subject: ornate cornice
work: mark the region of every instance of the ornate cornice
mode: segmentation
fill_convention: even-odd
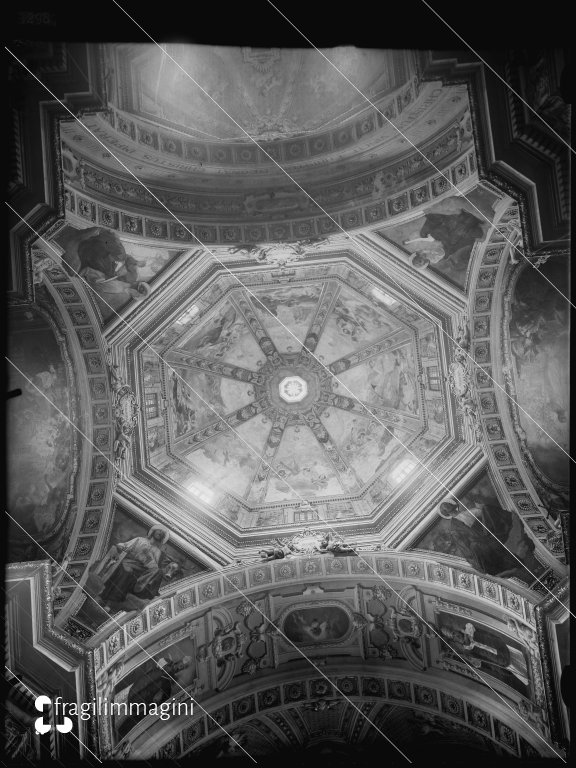
[[[446,193],[451,187],[445,178],[432,169],[428,179],[424,178],[400,192],[396,183],[389,190],[376,184],[374,172],[362,179],[341,183],[339,193],[340,203],[333,203],[319,191],[310,190],[311,199],[302,191],[288,187],[274,196],[286,203],[283,217],[271,222],[278,214],[258,213],[257,208],[271,198],[268,193],[251,193],[248,203],[245,196],[236,194],[234,199],[212,195],[199,197],[196,201],[185,192],[168,193],[164,190],[151,189],[168,208],[173,217],[131,179],[127,181],[104,179],[105,174],[92,172],[93,177],[112,189],[116,187],[127,200],[118,203],[109,193],[100,194],[88,185],[82,190],[67,183],[66,188],[66,209],[82,220],[97,223],[132,236],[185,245],[197,242],[175,219],[179,219],[202,243],[231,245],[297,241],[305,238],[324,237],[342,230],[350,231],[392,219],[407,212],[418,209]],[[475,173],[474,152],[469,152],[440,170],[457,184],[464,182]],[[138,197],[149,198],[145,211],[127,201]],[[317,213],[316,200],[332,217]],[[367,200],[362,204],[359,190]]]
[[[225,727],[259,711],[278,710],[284,705],[334,695],[329,682],[314,670],[309,672],[300,656],[282,637],[289,611],[309,606],[331,606],[347,615],[347,631],[334,646],[323,644],[324,657],[313,656],[328,678],[336,680],[338,689],[361,703],[372,697],[389,698],[408,706],[431,708],[485,730],[491,714],[519,731],[523,738],[543,749],[533,729],[547,737],[547,724],[542,715],[541,682],[533,637],[535,594],[521,586],[473,574],[467,566],[450,557],[431,558],[417,553],[364,551],[361,559],[306,555],[271,563],[250,563],[184,581],[164,593],[139,615],[124,619],[121,614],[102,628],[92,642],[99,694],[109,696],[116,684],[146,659],[177,642],[193,642],[197,665],[191,693]],[[525,647],[530,660],[532,691],[529,698],[505,686],[518,717],[499,701],[453,658],[444,655],[430,628],[445,614],[467,619],[497,622],[500,630]],[[158,748],[156,724],[141,722],[131,736],[115,745],[119,750],[128,739],[134,741],[132,757],[145,757]],[[214,723],[207,724],[199,706],[192,721],[178,721],[162,732],[163,740],[172,740],[184,729],[182,737],[202,720],[203,736],[215,732]],[[109,723],[104,718],[99,727],[105,749],[113,750]],[[436,661],[425,663],[416,651],[424,637]],[[394,655],[396,645],[412,662],[399,664]],[[257,692],[280,687],[276,694],[262,698]],[[519,755],[522,748],[516,739],[507,743]],[[415,606],[416,616],[403,604],[402,596]],[[469,708],[460,700],[472,689]],[[239,702],[254,698],[258,703],[254,707]],[[341,653],[340,645],[349,651],[344,664]],[[390,638],[386,647],[382,646],[382,636]]]

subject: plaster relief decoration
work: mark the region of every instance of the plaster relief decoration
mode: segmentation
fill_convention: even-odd
[[[272,244],[265,244],[261,245],[253,244],[241,244],[228,249],[229,254],[235,254],[246,256],[259,262],[283,268],[290,264],[300,261],[308,254],[328,242],[327,238],[321,237],[313,237],[300,240],[294,243]],[[278,195],[274,195],[275,200]],[[269,196],[261,196],[268,198]]]
[[[568,509],[568,490],[566,486],[551,480],[538,465],[527,443],[527,434],[521,425],[524,420],[537,435],[538,429],[530,413],[539,401],[526,398],[521,404],[516,387],[517,374],[515,350],[521,354],[526,344],[526,362],[532,359],[530,330],[526,338],[512,327],[512,306],[516,282],[524,274],[525,260],[519,257],[512,259],[513,248],[506,243],[505,236],[518,243],[520,220],[519,206],[510,204],[503,212],[484,249],[472,305],[474,310],[470,323],[473,339],[472,355],[482,365],[473,369],[473,379],[480,407],[480,414],[489,448],[488,455],[494,474],[499,480],[506,506],[518,510],[528,527],[550,553],[559,559],[564,557],[563,535],[560,529],[563,511]],[[548,261],[551,252],[539,250],[530,261],[537,268]],[[553,443],[552,432],[547,430],[546,440],[563,456],[561,442]],[[500,344],[488,341],[495,331],[500,338]],[[553,285],[542,275],[546,292]],[[512,267],[507,263],[506,254],[511,256]],[[501,385],[495,380],[501,378],[504,389],[503,395]],[[560,339],[566,330],[558,329]],[[531,312],[524,307],[526,318]],[[504,316],[498,320],[502,307]],[[547,399],[546,389],[542,396]],[[502,292],[503,299],[497,299]],[[528,318],[526,328],[531,324]]]
[[[169,180],[179,176],[181,188],[167,193],[164,187],[153,187],[150,195],[131,179],[119,181],[116,175],[92,168],[83,175],[90,181],[86,191],[77,189],[78,180],[65,190],[67,209],[92,222],[98,218],[108,227],[127,233],[130,238],[143,237],[161,242],[166,247],[176,244],[195,244],[198,236],[203,242],[218,243],[228,249],[231,243],[284,243],[292,238],[297,242],[317,241],[342,229],[349,231],[415,210],[447,191],[447,185],[442,178],[422,179],[422,172],[427,170],[432,178],[435,171],[418,152],[403,160],[380,164],[377,172],[369,171],[358,178],[307,185],[307,193],[286,188],[284,175],[270,179],[270,191],[262,192],[263,178],[254,191],[240,192],[240,188],[221,189],[223,165],[239,175],[238,182],[244,181],[245,162],[234,159],[234,153],[215,146],[209,157],[215,162],[210,170],[214,175],[200,181],[215,184],[219,194],[204,196],[205,186],[188,191],[188,184],[198,166],[196,161],[170,163],[175,173],[166,173]],[[458,128],[452,124],[439,136],[426,153],[433,163],[446,156],[455,157],[459,151]],[[464,179],[476,171],[474,150],[445,168],[446,175]],[[350,144],[331,147],[325,136],[319,139],[311,138],[312,145],[322,143],[330,160],[349,150]],[[319,175],[318,160],[311,155],[309,173],[316,180]],[[236,154],[251,156],[258,161],[261,155],[240,145]],[[282,153],[282,145],[267,146],[267,152],[271,157]],[[142,215],[139,203],[156,209],[152,217]],[[125,154],[126,163],[138,169],[135,155]],[[185,220],[178,224],[167,213],[166,208]],[[352,139],[353,125],[338,133]],[[103,191],[109,201],[104,208],[98,202]],[[352,198],[365,205],[350,210]],[[240,245],[239,253],[245,255],[252,246]],[[274,217],[276,221],[268,224],[268,217]],[[330,219],[323,214],[322,209],[330,213]],[[386,145],[376,148],[385,153]],[[288,142],[287,155],[292,148]],[[233,252],[228,258],[235,261]],[[272,261],[276,254],[271,250]]]
[[[408,261],[415,269],[422,270],[429,269],[462,290],[466,289],[470,259],[474,245],[478,241],[483,240],[489,230],[495,214],[495,207],[499,199],[497,195],[479,185],[465,196],[454,195],[432,205],[422,214],[405,223],[379,230],[379,234],[402,248],[407,254]]]
[[[119,471],[127,458],[127,452],[130,448],[134,431],[138,423],[140,408],[135,395],[130,386],[126,385],[118,367],[114,363],[112,358],[109,354],[107,361],[109,368],[113,398],[113,414],[115,421],[115,436],[113,446],[114,463]]]
[[[257,712],[280,711],[282,703],[298,708],[308,701],[336,697],[336,689],[301,657],[300,649],[346,694],[431,710],[463,722],[470,718],[470,727],[491,733],[493,716],[514,723],[517,710],[545,736],[544,698],[534,629],[533,598],[518,594],[513,583],[489,595],[467,568],[450,566],[440,557],[423,557],[417,553],[371,551],[363,554],[377,572],[359,568],[361,563],[309,555],[269,565],[252,563],[228,569],[222,574],[209,573],[179,584],[174,592],[158,599],[119,629],[114,625],[101,639],[97,659],[105,658],[102,681],[109,669],[114,688],[122,689],[121,676],[111,674],[123,649],[131,670],[140,647],[133,642],[133,624],[145,624],[136,639],[152,655],[189,636],[195,637],[197,669],[191,694],[224,726],[245,723]],[[479,707],[477,669],[511,705],[499,704],[487,711]],[[443,654],[450,650],[435,633],[441,625],[445,632],[461,630],[464,638],[457,635],[452,647],[462,642],[462,656],[470,660],[471,669],[460,659]],[[155,617],[161,607],[168,613],[180,611],[177,621],[167,621],[164,633],[158,633]],[[394,589],[383,585],[377,574],[392,574]],[[149,721],[148,739],[156,740],[161,731]],[[134,728],[128,736],[137,749],[141,731]],[[344,562],[348,569],[333,571],[334,562]],[[461,590],[462,576],[470,579],[465,594]],[[476,666],[476,661],[491,661],[493,668]],[[467,623],[475,627],[473,648]],[[215,733],[215,724],[206,724],[206,734]],[[194,713],[203,723],[206,716],[202,710]],[[187,730],[191,723],[182,722],[178,727]],[[360,677],[356,664],[366,668]]]
[[[536,556],[534,540],[527,534],[520,518],[516,513],[502,508],[487,472],[484,472],[467,487],[456,495],[469,512],[449,496],[437,509],[437,518],[428,531],[415,543],[414,548],[441,552],[461,557],[479,573],[489,575],[517,579],[526,584],[532,584],[535,580],[533,576],[540,577],[545,569]]]
[[[214,629],[213,639],[208,643],[201,646],[198,653],[198,658],[202,663],[215,659],[218,690],[222,690],[233,684],[235,676],[254,675],[271,664],[271,646],[270,637],[278,634],[275,625],[267,619],[269,608],[268,600],[256,597],[252,599],[242,599],[236,605],[234,611],[216,611],[213,615]],[[232,612],[241,617],[241,622],[229,619]]]
[[[274,546],[261,549],[259,553],[263,561],[283,559],[290,556],[320,554],[331,554],[335,557],[343,557],[356,556],[357,552],[355,545],[345,541],[341,536],[331,531],[322,531],[305,529],[290,539],[276,539]],[[304,514],[309,511],[313,511],[313,507],[302,505],[301,509]]]
[[[32,253],[32,261],[33,279],[34,285],[40,285],[44,278],[44,273],[55,268],[59,261],[58,257],[51,251],[47,252],[39,249],[34,249]]]
[[[467,318],[463,317],[454,337],[456,344],[454,351],[454,360],[449,366],[447,379],[451,390],[455,397],[458,406],[478,442],[482,441],[482,431],[476,402],[471,369],[472,365],[469,358],[470,346],[470,335]]]
[[[237,662],[242,659],[247,652],[246,645],[250,646],[251,642],[248,638],[248,633],[243,630],[240,621],[229,622],[229,611],[221,612],[216,611],[213,615],[213,623],[214,627],[212,640],[199,646],[196,657],[200,664],[215,662],[217,685],[218,689],[222,690],[227,687],[237,671]],[[255,669],[259,668],[258,662],[254,661]],[[248,616],[244,616],[245,622]]]
[[[371,104],[338,87],[333,77],[342,77],[325,60],[306,51],[280,50],[265,78],[261,70],[254,70],[252,51],[246,60],[234,48],[171,45],[170,49],[205,77],[216,97],[233,98],[236,126],[226,120],[202,91],[185,77],[169,56],[163,58],[154,46],[138,45],[117,53],[112,78],[121,80],[107,110],[85,117],[88,129],[114,149],[114,157],[82,139],[75,128],[64,123],[61,132],[67,208],[76,215],[135,237],[153,238],[166,244],[192,242],[196,234],[203,242],[223,244],[282,243],[323,237],[342,228],[349,231],[418,209],[445,191],[432,163],[461,183],[477,171],[467,86],[422,81],[413,51],[357,51],[351,47],[326,51],[327,59],[336,61],[370,97]],[[117,165],[116,156],[139,179],[142,168],[151,167],[145,190]],[[276,163],[296,169],[303,189],[290,185]],[[408,126],[417,150],[407,152],[402,132]],[[356,153],[362,156],[361,166],[351,175],[348,171]],[[318,121],[318,103],[323,103],[332,117]],[[257,148],[240,129],[241,125],[261,143]],[[170,219],[167,209],[182,217],[182,224]]]
[[[303,709],[315,712],[323,712],[328,711],[334,709],[338,707],[342,704],[342,700],[334,699],[321,698],[317,700],[312,702],[307,702],[303,704]]]
[[[564,292],[568,283],[567,266],[557,259],[550,259],[536,271],[527,265],[518,269],[513,286],[508,317],[511,355],[510,370],[518,403],[533,419],[528,418],[522,410],[518,408],[515,422],[519,439],[531,456],[538,471],[558,490],[565,490],[568,483],[569,459],[565,452],[569,447],[569,317],[569,305],[559,291]]]
[[[277,625],[268,619],[269,611],[269,598],[260,599],[254,600],[242,600],[235,608],[236,613],[242,617],[243,625],[243,637],[247,638],[245,653],[246,657],[240,669],[242,675],[254,675],[260,670],[273,665],[273,648],[272,638],[279,635]],[[254,582],[266,580],[265,570],[258,570],[253,573]]]
[[[109,320],[126,307],[131,300],[141,301],[151,294],[150,282],[179,252],[171,249],[151,247],[131,242],[101,225],[77,231],[69,226],[59,234],[55,241],[65,250],[62,259],[72,277],[80,276],[89,286],[88,290],[96,298],[96,302],[104,320]]]
[[[160,591],[187,576],[202,572],[204,567],[171,542],[168,529],[160,525],[145,525],[120,508],[116,511],[109,539],[110,543],[104,555],[90,566],[88,578],[85,585],[87,597],[74,618],[94,630],[108,620],[110,616],[122,610],[133,615],[159,596]]]
[[[15,549],[11,556],[15,558],[17,549],[21,560],[37,556],[34,539],[45,543],[52,555],[57,555],[58,540],[54,538],[65,522],[71,502],[77,465],[77,434],[74,428],[78,411],[72,367],[64,339],[47,313],[36,306],[11,311],[9,318],[11,331],[7,352],[9,358],[22,373],[9,364],[7,368],[7,390],[20,389],[22,394],[8,401],[6,426],[9,449],[6,455],[9,482],[7,490],[7,509],[29,536],[16,526],[11,526]],[[46,288],[39,286],[35,289],[37,301],[50,302]]]
[[[417,669],[425,669],[427,663],[424,657],[424,637],[429,634],[424,623],[417,617],[423,612],[418,602],[418,596],[413,590],[403,595],[403,601],[395,600],[396,596],[391,588],[378,585],[364,591],[366,618],[362,628],[366,630],[368,656],[377,658],[385,663],[393,663],[405,661]]]

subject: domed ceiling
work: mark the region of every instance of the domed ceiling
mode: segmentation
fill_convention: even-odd
[[[177,508],[183,526],[192,514],[196,524],[218,524],[221,536],[270,535],[270,530],[299,528],[305,522],[326,520],[379,530],[404,509],[403,505],[430,480],[419,462],[448,460],[467,440],[454,418],[452,398],[445,382],[445,354],[441,333],[426,312],[445,322],[449,317],[438,307],[409,305],[380,268],[367,273],[368,264],[349,249],[338,251],[326,247],[307,254],[289,269],[260,265],[249,255],[216,267],[212,258],[199,253],[175,263],[173,275],[155,294],[159,306],[168,307],[159,320],[151,306],[132,316],[129,330],[118,327],[118,349],[129,363],[135,389],[143,406],[143,428],[134,458],[134,480],[170,504],[172,518]]]
[[[142,407],[142,419],[118,493],[189,540],[193,536],[218,563],[260,546],[278,534],[292,535],[306,524],[333,522],[352,541],[394,547],[415,534],[445,493],[481,460],[479,410],[464,393],[472,373],[456,366],[462,379],[454,382],[454,352],[447,341],[470,323],[468,302],[476,284],[486,291],[496,285],[495,265],[503,254],[502,237],[482,254],[497,220],[516,238],[516,209],[494,185],[480,183],[467,85],[423,80],[415,52],[335,49],[328,55],[372,101],[368,102],[321,57],[309,51],[169,45],[165,54],[156,45],[110,44],[100,50],[106,78],[106,110],[83,118],[93,136],[70,121],[60,125],[68,223],[78,229],[90,225],[119,233],[130,265],[121,279],[99,274],[95,260],[80,259],[118,366]],[[483,291],[475,307],[473,354],[489,360],[494,325],[485,316],[491,301]],[[527,481],[505,468],[501,483],[522,493]],[[496,414],[495,392],[483,396],[481,414]],[[487,422],[488,439],[502,435],[496,421]],[[189,72],[215,100],[211,101],[183,72]],[[509,503],[534,507],[519,496]]]
[[[481,102],[490,92],[471,89],[477,109],[471,117],[467,85],[422,80],[437,71],[415,53],[336,50],[329,57],[395,124],[391,126],[315,52],[169,46],[169,51],[239,123],[229,119],[154,45],[108,45],[96,50],[86,71],[107,76],[101,111],[61,125],[53,104],[25,101],[42,125],[42,146],[25,155],[45,192],[47,208],[60,193],[49,159],[62,164],[65,185],[58,212],[28,211],[37,239],[17,223],[11,255],[26,304],[16,309],[10,356],[24,371],[13,382],[11,459],[13,519],[26,538],[11,537],[12,576],[27,580],[45,607],[29,627],[35,649],[76,673],[78,700],[134,701],[192,697],[199,710],[167,724],[159,717],[99,716],[86,731],[100,757],[234,756],[231,740],[257,756],[300,753],[353,763],[365,744],[383,751],[381,735],[389,733],[409,755],[447,758],[465,743],[471,756],[532,756],[558,733],[554,681],[564,663],[565,622],[542,596],[566,576],[564,470],[558,458],[568,434],[567,313],[542,289],[542,276],[563,288],[565,270],[525,238],[527,202],[496,173],[506,155],[487,156],[494,111]],[[94,97],[66,82],[60,69],[52,73],[75,112]],[[19,649],[25,615],[11,606],[10,648]],[[518,414],[523,406],[546,427],[546,440]],[[29,674],[26,655],[15,653],[16,673]],[[24,112],[18,114],[23,142],[29,140]],[[12,196],[36,200],[23,185]],[[461,507],[446,514],[448,493]],[[451,70],[463,76],[462,62],[449,61]]]
[[[132,234],[145,234],[161,240],[192,241],[192,236],[170,214],[174,214],[204,242],[283,242],[330,234],[341,224],[346,230],[380,221],[413,205],[421,205],[444,189],[437,170],[463,174],[452,166],[474,147],[466,86],[420,80],[414,52],[332,49],[326,55],[370,99],[370,103],[315,51],[168,45],[166,55],[156,45],[105,45],[102,67],[108,74],[107,111],[83,118],[92,135],[79,129],[74,120],[61,125],[64,178],[70,195],[79,198],[68,208],[88,217],[96,212],[104,225]],[[432,192],[425,186],[436,183],[438,190]],[[209,97],[185,73],[202,85]]]
[[[425,402],[420,384],[416,329],[410,324],[396,301],[397,315],[376,299],[344,287],[334,276],[332,280],[319,279],[283,288],[258,289],[252,297],[243,289],[235,290],[209,308],[201,324],[182,335],[165,356],[174,372],[164,371],[170,384],[167,428],[172,453],[193,471],[212,483],[216,482],[252,506],[281,501],[306,502],[309,497],[339,499],[351,493],[362,497],[367,488],[379,480],[383,490],[393,468],[410,456],[392,436],[396,435],[408,446],[418,438],[420,446],[433,449],[445,433],[442,402]],[[164,471],[176,478],[182,474],[180,461],[164,465]],[[427,426],[431,407],[436,418],[431,432]],[[308,349],[314,348],[317,360],[300,346],[305,339]],[[231,433],[219,416],[236,431]],[[257,459],[261,454],[271,467]]]
[[[332,127],[366,109],[365,99],[351,87],[342,87],[343,79],[334,66],[370,97],[380,98],[409,80],[410,53],[397,54],[393,51],[363,50],[347,47],[326,51],[327,61],[315,51],[307,50],[233,48],[194,46],[173,44],[168,46],[169,56],[155,46],[142,46],[130,62],[133,87],[130,96],[135,113],[205,139],[247,141],[242,129],[259,138],[288,138]],[[226,105],[226,110],[241,127],[235,126],[225,114],[185,73],[189,73],[218,102]]]

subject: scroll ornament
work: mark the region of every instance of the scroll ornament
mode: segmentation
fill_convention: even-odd
[[[456,399],[457,406],[470,426],[478,442],[482,441],[482,431],[476,402],[473,397],[473,391],[469,357],[470,343],[470,334],[466,318],[463,318],[454,339],[457,345],[454,354],[454,359],[448,369],[447,381]]]
[[[113,448],[115,466],[119,469],[122,463],[126,458],[127,452],[131,446],[132,437],[138,422],[138,415],[140,411],[140,406],[131,387],[125,383],[119,372],[119,368],[109,357],[108,361],[113,395],[113,414],[115,422],[115,434]]]
[[[228,249],[229,253],[249,256],[258,262],[264,264],[281,267],[300,261],[306,256],[308,252],[317,248],[326,242],[328,238],[316,237],[299,240],[293,243],[282,243],[266,245],[258,244],[240,244]]]

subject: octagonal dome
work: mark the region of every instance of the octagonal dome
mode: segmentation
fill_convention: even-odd
[[[367,277],[347,253],[335,258],[314,253],[314,260],[284,272],[263,265],[243,269],[239,281],[224,268],[205,280],[197,276],[188,286],[182,281],[168,321],[142,330],[146,345],[133,340],[144,413],[145,442],[137,456],[136,477],[184,507],[188,505],[240,531],[259,531],[316,520],[375,522],[393,505],[400,512],[403,492],[413,492],[420,461],[430,458],[455,441],[453,419],[443,386],[442,344],[432,320],[403,303],[388,284]]]

